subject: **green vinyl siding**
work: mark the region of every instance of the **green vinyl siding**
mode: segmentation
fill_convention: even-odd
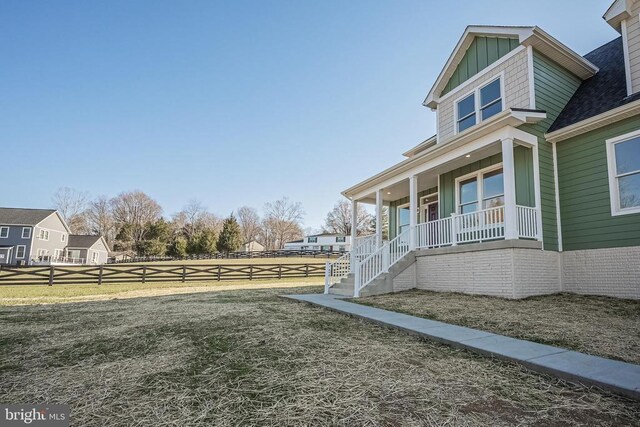
[[[533,60],[536,109],[546,111],[547,119],[532,125],[522,125],[521,129],[537,136],[539,150],[540,184],[544,247],[548,250],[558,250],[557,220],[555,202],[555,188],[552,146],[544,137],[545,133],[573,95],[581,83],[580,79],[544,56],[534,51]]]
[[[455,180],[459,177],[496,165],[502,162],[502,154],[500,153],[493,156],[485,158],[462,167],[440,175],[439,209],[441,218],[449,216],[456,211],[455,201],[456,197],[456,189]],[[533,171],[531,150],[521,146],[517,146],[514,150],[514,157],[516,181],[516,203],[520,205],[529,206],[535,206]]]
[[[591,249],[640,245],[640,214],[632,214],[612,216],[611,211],[606,148],[606,140],[618,136],[640,129],[640,119],[634,117],[557,143],[557,147],[561,218],[564,250]]]
[[[389,239],[393,239],[397,234],[397,207],[409,203],[409,196],[390,202],[389,209]],[[419,199],[429,194],[432,194],[438,192],[438,187],[433,187],[419,192],[418,193],[418,197]]]
[[[514,49],[519,45],[518,39],[491,37],[476,37],[471,44],[444,88],[442,95],[446,94],[496,61]]]

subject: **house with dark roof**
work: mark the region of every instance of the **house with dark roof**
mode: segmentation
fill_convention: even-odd
[[[330,265],[325,292],[358,296],[398,291],[411,288],[472,293],[514,298],[559,292],[570,292],[640,299],[640,0],[616,0],[604,14],[604,21],[620,35],[583,56],[537,26],[467,26],[422,104],[435,113],[437,133],[403,153],[405,159],[342,192],[352,203],[352,219],[354,231],[359,203],[375,205],[377,230],[372,236],[353,237],[353,251]],[[389,209],[389,242],[382,240],[382,209]]]
[[[88,236],[72,235],[70,229],[60,214],[54,209],[0,208],[0,264],[11,265],[90,264],[101,264],[107,261],[108,247],[102,236]]]

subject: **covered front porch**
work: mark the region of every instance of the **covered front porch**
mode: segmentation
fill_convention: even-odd
[[[401,260],[412,251],[490,241],[524,239],[542,242],[542,226],[539,159],[537,137],[511,126],[505,126],[473,140],[433,146],[423,154],[424,162],[405,161],[381,179],[373,179],[371,185],[351,197],[354,222],[359,203],[375,204],[376,226],[375,234],[363,237],[353,235],[354,247],[348,260],[349,271],[354,277],[354,295]],[[383,211],[387,207],[389,212],[388,242],[383,242]],[[403,168],[404,164],[419,163],[410,168]],[[341,271],[336,274],[344,274],[344,262]]]

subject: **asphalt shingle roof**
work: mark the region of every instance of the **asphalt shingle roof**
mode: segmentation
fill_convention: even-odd
[[[34,226],[56,211],[52,209],[37,209],[15,208],[0,208],[0,225],[30,225]]]
[[[69,235],[68,242],[68,247],[75,248],[89,248],[99,240],[102,237],[98,235]]]
[[[584,57],[598,67],[599,71],[592,77],[582,82],[573,96],[548,130],[548,132],[552,132],[616,108],[640,98],[640,93],[628,97],[627,94],[622,37],[619,37],[587,54]]]

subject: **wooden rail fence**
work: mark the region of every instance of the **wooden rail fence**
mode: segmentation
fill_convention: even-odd
[[[0,268],[0,285],[31,285],[82,284],[128,283],[208,281],[237,280],[277,279],[288,278],[323,277],[325,270],[325,264],[308,264],[267,264],[185,265],[161,264],[129,266],[108,264],[97,266],[46,266],[11,268],[7,267]]]

